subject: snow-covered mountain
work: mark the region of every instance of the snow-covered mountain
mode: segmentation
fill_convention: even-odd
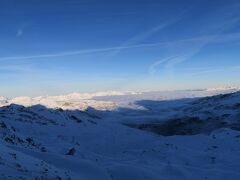
[[[85,109],[89,107],[92,107],[98,109],[111,109],[117,106],[116,105],[116,104],[112,102],[108,101],[96,101],[92,99],[95,97],[99,97],[120,96],[133,95],[140,94],[140,93],[128,91],[121,92],[113,91],[105,91],[107,92],[86,93],[72,93],[67,95],[53,96],[45,96],[33,97],[23,96],[10,99],[4,97],[0,97],[0,106],[4,106],[12,104],[16,104],[26,106],[31,106],[39,104],[43,105],[50,108],[54,108],[73,109]]]
[[[239,170],[240,164],[240,92],[235,93],[236,89],[219,90],[193,90],[173,92],[150,92],[123,94],[104,94],[85,96],[77,93],[65,96],[32,98],[28,97],[20,97],[12,99],[0,98],[0,179],[62,179],[105,180],[154,180],[169,179],[173,180],[186,179],[229,179],[238,180],[240,176]],[[218,94],[223,92],[231,92],[228,94]]]
[[[240,88],[236,87],[222,87],[220,88],[204,89],[190,90],[168,91],[139,92],[127,91],[111,91],[91,93],[72,93],[67,95],[53,96],[45,96],[33,97],[23,96],[10,99],[11,98],[0,97],[0,106],[4,106],[12,104],[16,104],[26,106],[31,106],[39,104],[43,105],[50,108],[75,109],[79,109],[84,110],[90,107],[101,110],[107,110],[115,109],[121,106],[127,107],[129,104],[133,104],[134,101],[146,99],[149,100],[165,100],[174,99],[189,98],[209,96],[223,93],[227,93],[234,92],[240,90]]]

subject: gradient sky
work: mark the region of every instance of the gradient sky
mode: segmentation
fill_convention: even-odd
[[[100,0],[0,0],[0,96],[11,96],[28,95],[32,96],[41,95],[54,95],[75,92],[87,92],[107,90],[136,90],[140,91],[155,90],[201,88],[228,85],[240,85],[240,4],[239,0],[133,0],[110,1]]]

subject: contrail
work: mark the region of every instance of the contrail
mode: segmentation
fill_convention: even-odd
[[[166,42],[160,42],[158,43],[140,44],[138,45],[126,46],[112,47],[108,48],[90,49],[74,51],[70,51],[52,54],[33,55],[29,56],[16,56],[4,57],[0,58],[0,61],[11,60],[16,60],[29,59],[42,58],[57,57],[68,56],[84,54],[95,53],[101,52],[105,52],[115,50],[119,50],[135,48],[148,47],[152,47],[166,44]]]
[[[173,69],[176,65],[186,61],[187,60],[191,58],[202,50],[207,45],[211,43],[217,43],[229,41],[239,40],[239,33],[224,35],[224,31],[228,30],[233,27],[239,22],[240,18],[238,17],[234,18],[230,17],[224,17],[228,19],[224,22],[221,21],[215,24],[214,25],[214,26],[207,30],[210,35],[213,31],[215,35],[205,36],[201,38],[196,38],[196,44],[191,44],[187,46],[181,45],[185,48],[182,52],[175,52],[180,50],[177,49],[173,51],[176,51],[172,54],[174,55],[175,53],[176,57],[171,59],[172,55],[164,58],[164,63],[164,67],[168,69]],[[158,71],[156,69],[159,65],[163,64],[160,59],[150,65],[148,69],[152,71],[149,71],[149,75],[153,75],[153,71],[154,72]],[[170,59],[166,62],[165,59]],[[155,68],[152,70],[150,69]]]
[[[14,56],[2,57],[1,56],[0,61],[11,60],[22,60],[33,59],[44,58],[59,57],[76,55],[87,54],[93,53],[104,52],[119,50],[130,49],[138,48],[151,47],[163,46],[168,45],[180,43],[200,42],[205,42],[206,40],[213,39],[209,42],[214,43],[218,43],[236,40],[240,39],[240,33],[233,33],[231,34],[221,35],[217,36],[219,37],[218,39],[214,39],[215,36],[206,36],[194,38],[192,38],[180,40],[168,42],[147,43],[143,44],[134,45],[126,46],[122,46],[105,48],[87,49],[83,50],[69,51],[57,53],[49,54],[34,55],[24,56]]]

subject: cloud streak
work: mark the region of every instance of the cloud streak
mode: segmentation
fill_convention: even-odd
[[[210,73],[221,72],[232,71],[236,70],[235,71],[237,70],[238,72],[240,69],[240,65],[235,65],[237,66],[227,66],[223,68],[208,68],[204,70],[201,70],[197,72],[191,73],[186,73],[186,75],[190,77],[202,75],[200,76],[205,75],[206,75]]]
[[[173,44],[175,46],[182,46],[186,47],[185,51],[176,53],[175,54],[174,56],[169,56],[162,59],[160,59],[151,64],[148,69],[149,75],[154,75],[158,70],[158,66],[162,66],[167,69],[171,69],[172,68],[178,64],[183,62],[191,58],[192,57],[208,44],[215,43],[223,43],[235,41],[239,41],[240,39],[240,33],[233,33],[229,34],[223,34],[216,36],[205,36],[196,38],[181,40],[167,45],[169,45]]]
[[[26,28],[27,24],[25,23],[23,24],[17,29],[16,36],[19,37],[23,36],[25,28]]]
[[[180,40],[168,42],[147,43],[127,46],[122,46],[105,48],[87,49],[83,50],[69,51],[57,53],[47,54],[34,55],[20,56],[14,56],[0,57],[0,61],[15,60],[34,60],[42,58],[49,58],[58,57],[71,56],[85,54],[97,53],[114,51],[117,50],[123,50],[139,48],[155,47],[162,46],[164,47],[174,45],[179,45],[195,43],[199,43],[198,48],[194,48],[199,50],[201,46],[202,46],[207,43],[220,43],[240,40],[240,33],[233,33],[229,34],[224,34],[218,35],[218,37],[216,40],[216,36],[205,36],[199,37]],[[174,56],[170,56],[163,59],[168,59],[169,61],[169,65],[175,61],[176,62],[180,60],[178,59],[177,61],[177,57],[180,58],[180,55],[176,55]],[[157,61],[153,63],[150,67],[152,68],[152,66],[157,67],[157,64],[160,65],[164,63],[159,63],[163,60],[159,60],[159,62]],[[191,51],[192,53],[193,54],[197,52],[196,49],[195,51]],[[188,56],[184,55],[186,56],[181,56],[181,58],[185,58]],[[171,57],[175,57],[176,58],[171,58]],[[168,61],[164,61],[165,63]]]
[[[162,45],[166,42],[153,43],[147,44],[135,44],[138,43],[144,40],[163,29],[177,20],[175,18],[174,20],[163,23],[159,25],[135,36],[131,38],[120,46],[116,47],[105,48],[91,49],[82,50],[63,52],[64,53],[46,54],[38,55],[26,56],[22,56],[4,57],[0,58],[0,61],[9,60],[31,59],[40,58],[44,58],[59,57],[77,55],[93,53],[105,52],[114,51],[110,54],[107,55],[109,56],[113,56],[117,54],[122,50],[135,48],[148,47],[152,47],[160,45]],[[19,37],[23,35],[23,28],[19,28],[17,32],[17,36]]]
[[[45,58],[58,57],[69,56],[85,54],[95,53],[106,52],[116,50],[120,50],[136,48],[148,47],[152,47],[161,45],[166,44],[163,42],[158,42],[160,43],[141,44],[129,46],[125,46],[113,47],[106,48],[88,49],[84,50],[70,51],[63,52],[50,54],[32,55],[28,56],[14,56],[2,57],[1,56],[0,61],[11,60],[15,60],[30,59]]]
[[[131,46],[143,41],[154,35],[158,33],[162,30],[173,24],[177,22],[184,16],[185,12],[184,10],[182,13],[177,16],[174,17],[174,18],[160,24],[150,29],[136,35],[124,42],[121,46]],[[116,49],[115,51],[109,54],[108,53],[108,57],[113,57],[120,53],[122,49]]]
[[[17,37],[19,37],[23,35],[23,29],[21,28],[20,27],[17,31]]]
[[[169,56],[154,62],[150,65],[148,69],[149,75],[153,75],[153,72],[156,73],[159,66],[161,65],[165,68],[171,71],[177,65],[186,61],[190,59],[198,53],[205,47],[209,44],[212,43],[219,43],[229,41],[234,41],[239,40],[239,33],[228,34],[224,34],[224,32],[230,29],[236,25],[240,20],[238,16],[234,18],[230,17],[225,17],[225,21],[224,22],[220,21],[212,25],[211,25],[209,29],[208,27],[205,33],[208,34],[214,34],[212,35],[206,35],[202,37],[194,39],[190,39],[189,41],[182,41],[181,47],[179,51],[179,44],[176,43],[174,47],[170,47],[175,50]],[[184,43],[186,42],[192,42],[190,43]],[[176,56],[173,58],[171,57]]]
[[[158,65],[159,67],[160,65],[165,63],[177,57],[172,56],[174,57],[167,57],[167,58],[155,61],[155,63],[151,64],[152,65],[148,68],[150,69],[148,70],[150,75],[154,75],[156,73]]]
[[[25,73],[30,74],[28,73],[33,73],[37,70],[32,66],[28,65],[1,65],[0,68],[0,74],[13,73],[14,71],[14,74],[19,73]]]

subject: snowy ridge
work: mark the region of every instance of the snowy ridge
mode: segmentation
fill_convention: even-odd
[[[234,86],[225,86],[221,87],[218,87],[205,89],[208,91],[230,91],[228,90],[235,92],[240,90],[240,87]]]
[[[13,99],[9,99],[2,97],[0,97],[0,106],[4,106],[12,104],[16,104],[26,106],[32,106],[38,104],[40,104],[50,108],[54,108],[73,109],[83,109],[81,110],[88,108],[89,106],[98,109],[111,109],[117,106],[116,105],[116,104],[112,102],[104,101],[97,101],[93,100],[94,97],[98,97],[103,96],[107,97],[110,96],[118,96],[133,95],[140,94],[140,93],[128,91],[123,92],[111,91],[106,91],[108,92],[87,93],[72,93],[67,95],[55,96],[41,96],[32,98],[27,96],[23,96],[14,98]]]
[[[134,105],[134,101],[146,99],[151,100],[167,100],[171,99],[192,98],[199,97],[210,96],[223,93],[228,93],[237,91],[240,88],[234,87],[226,87],[224,88],[205,89],[199,90],[192,90],[170,91],[164,91],[142,92],[125,91],[121,92],[115,91],[111,91],[91,93],[72,93],[67,95],[53,96],[48,96],[30,97],[26,96],[18,97],[10,99],[4,97],[0,97],[0,106],[4,106],[12,104],[16,104],[26,106],[31,106],[39,104],[43,105],[50,108],[74,109],[78,109],[83,110],[89,108],[87,107],[92,107],[96,109],[103,110],[109,109],[110,110],[115,109],[119,107],[130,107],[129,104]]]

